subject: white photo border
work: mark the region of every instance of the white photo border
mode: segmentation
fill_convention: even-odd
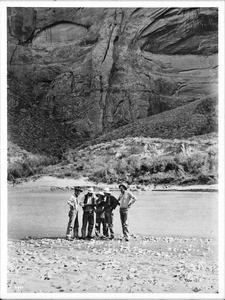
[[[1,40],[0,55],[0,86],[1,136],[1,174],[1,240],[1,299],[225,299],[224,286],[224,224],[224,171],[225,167],[224,160],[224,120],[225,116],[224,109],[224,101],[225,97],[224,88],[224,59],[225,61],[224,52],[224,25],[225,5],[224,0],[216,1],[204,0],[206,1],[145,1],[122,1],[118,0],[110,1],[68,1],[64,0],[58,1],[35,1],[31,0],[23,1],[0,1],[0,18],[1,22],[0,31]],[[219,193],[218,224],[219,232],[218,236],[219,244],[219,294],[214,294],[178,293],[174,294],[156,293],[158,294],[140,293],[136,294],[120,293],[43,293],[7,293],[7,14],[7,7],[218,7],[219,13],[219,110]]]

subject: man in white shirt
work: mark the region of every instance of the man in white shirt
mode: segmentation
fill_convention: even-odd
[[[88,193],[81,199],[80,204],[83,209],[83,222],[81,231],[82,233],[82,237],[83,239],[86,237],[86,233],[87,223],[88,225],[88,231],[87,238],[91,239],[92,237],[92,232],[94,225],[94,214],[96,203],[97,198],[94,194],[94,191],[92,187],[88,189]]]
[[[123,233],[124,237],[126,241],[129,241],[129,237],[128,220],[128,212],[131,206],[137,199],[131,192],[126,189],[128,189],[128,185],[125,183],[121,183],[123,184],[119,184],[119,188],[121,192],[121,193],[119,196],[118,200],[120,204],[120,215]]]
[[[67,228],[66,237],[67,240],[72,240],[74,235],[74,238],[78,238],[79,225],[78,214],[78,197],[82,191],[83,190],[79,187],[74,187],[74,194],[70,196],[69,201],[68,199],[67,203],[70,207],[70,210],[68,216],[69,216],[69,220]]]

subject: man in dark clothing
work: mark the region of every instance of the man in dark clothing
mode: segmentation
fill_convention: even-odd
[[[94,225],[94,214],[96,202],[96,197],[93,193],[93,188],[89,188],[88,191],[88,192],[82,199],[80,203],[80,206],[83,207],[83,224],[81,232],[82,232],[82,238],[85,238],[86,236],[86,229],[88,223],[88,233],[87,238],[92,238],[92,232]]]
[[[106,236],[108,237],[110,231],[110,239],[113,239],[114,237],[113,224],[113,211],[119,203],[115,197],[111,195],[109,189],[107,188],[104,189],[105,199],[105,212],[106,230]]]
[[[98,197],[98,198],[96,202],[96,218],[95,233],[96,237],[99,237],[100,235],[100,229],[102,223],[102,225],[103,236],[107,235],[106,234],[106,230],[105,213],[105,197],[104,193],[100,192],[95,195]]]

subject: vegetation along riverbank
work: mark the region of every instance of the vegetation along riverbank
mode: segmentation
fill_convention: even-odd
[[[70,178],[77,179],[83,177],[87,177],[91,182],[100,183],[113,184],[125,180],[131,184],[138,184],[145,185],[154,184],[158,185],[163,184],[175,185],[206,184],[213,184],[217,183],[218,155],[218,139],[216,133],[193,137],[185,140],[173,140],[156,138],[132,137],[94,144],[90,142],[86,145],[75,149],[68,149],[63,153],[62,157],[38,155],[29,153],[13,143],[9,143],[8,148],[8,180],[15,183],[19,183],[23,179],[29,178],[31,176],[37,176],[49,175],[60,178]]]

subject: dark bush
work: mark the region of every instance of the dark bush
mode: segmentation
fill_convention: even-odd
[[[17,163],[13,163],[8,169],[8,176],[9,180],[10,180],[23,177],[23,167],[21,163],[15,162]]]
[[[70,172],[65,172],[64,176],[65,175],[67,177],[72,177],[72,173]]]
[[[51,157],[40,157],[30,158],[26,156],[24,156],[22,161],[19,161],[9,164],[8,169],[8,175],[7,177],[9,181],[17,178],[28,177],[34,175],[38,173],[38,174],[42,172],[44,166],[46,166],[54,164],[58,162],[58,159],[54,157],[50,156]]]

